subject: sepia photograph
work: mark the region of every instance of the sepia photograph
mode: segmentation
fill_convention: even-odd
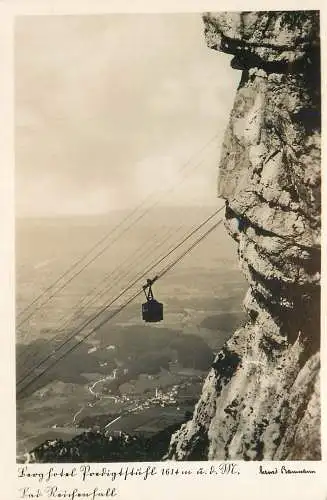
[[[320,14],[319,10],[270,11],[155,13],[117,13],[74,15],[18,15],[14,24],[15,254],[16,306],[16,460],[18,464],[201,461],[321,461],[320,347],[321,321],[321,127]]]

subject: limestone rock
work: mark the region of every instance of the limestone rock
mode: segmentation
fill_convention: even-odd
[[[166,458],[178,460],[214,459],[267,460],[318,460],[320,456],[319,348],[320,342],[320,115],[319,22],[317,11],[285,12],[268,12],[222,13],[204,15],[205,34],[209,48],[235,55],[232,66],[243,71],[224,141],[219,169],[218,194],[227,200],[225,226],[238,245],[240,267],[249,282],[249,290],[243,302],[249,317],[249,323],[234,333],[217,357],[203,387],[202,394],[191,419],[174,434]]]

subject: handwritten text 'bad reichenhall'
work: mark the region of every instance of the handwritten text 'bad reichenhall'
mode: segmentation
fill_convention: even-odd
[[[172,476],[186,477],[191,475],[202,476],[239,475],[238,465],[234,463],[222,463],[215,465],[201,466],[193,470],[181,467],[164,465],[159,467],[152,465],[137,467],[123,466],[115,470],[108,467],[95,468],[88,465],[82,465],[78,467],[67,468],[53,467],[43,470],[36,471],[35,467],[31,468],[24,466],[18,468],[18,480],[28,480],[30,484],[20,488],[20,498],[32,500],[36,498],[47,498],[67,500],[75,500],[79,499],[98,500],[106,498],[112,498],[118,496],[118,490],[114,487],[109,487],[102,488],[96,487],[88,490],[77,487],[72,489],[50,484],[50,482],[60,482],[72,479],[76,479],[85,483],[93,479],[111,481],[111,483],[121,480],[125,481],[130,479],[143,480],[147,480],[161,476],[167,477]],[[44,488],[31,486],[34,481],[37,483],[44,483]]]

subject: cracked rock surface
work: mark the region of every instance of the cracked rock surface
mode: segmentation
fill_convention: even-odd
[[[234,333],[217,357],[206,380],[192,419],[173,435],[166,459],[183,460],[231,459],[246,460],[320,460],[320,398],[319,394],[320,338],[320,117],[319,18],[317,12],[275,12],[220,13],[204,15],[205,34],[208,46],[212,49],[233,54],[232,66],[243,71],[225,136],[219,168],[219,195],[226,200],[225,227],[237,242],[240,267],[250,285],[243,303],[250,319],[246,325]]]

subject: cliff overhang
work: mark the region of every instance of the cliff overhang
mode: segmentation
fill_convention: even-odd
[[[217,357],[207,378],[193,416],[173,437],[166,458],[178,460],[208,459],[279,460],[320,459],[320,399],[319,395],[320,331],[320,229],[321,225],[320,172],[320,60],[319,11],[207,13],[203,17],[208,48],[234,55],[231,66],[242,71],[239,85],[224,140],[219,168],[218,195],[226,200],[225,227],[237,242],[240,266],[250,286],[243,304],[249,318],[246,325],[234,333]]]

